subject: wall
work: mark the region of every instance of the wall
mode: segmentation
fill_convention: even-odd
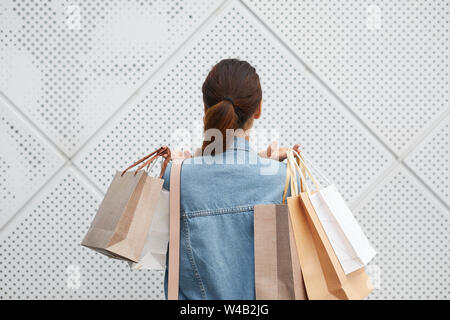
[[[0,202],[0,295],[1,299],[22,298],[107,298],[126,299],[163,298],[162,274],[158,272],[131,272],[125,263],[108,259],[79,245],[115,172],[162,144],[191,146],[200,140],[202,115],[201,84],[210,68],[221,59],[232,57],[246,60],[256,67],[263,85],[263,116],[254,128],[259,132],[269,132],[284,145],[301,143],[303,151],[341,190],[378,253],[369,270],[378,288],[368,299],[416,299],[449,298],[449,175],[450,94],[449,37],[450,1],[357,1],[260,1],[256,0],[138,1],[53,1],[9,0],[0,2]],[[271,140],[266,136],[257,141],[260,148]],[[179,133],[186,138],[181,143],[173,133]]]

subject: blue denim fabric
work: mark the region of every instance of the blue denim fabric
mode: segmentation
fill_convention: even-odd
[[[181,172],[180,276],[179,299],[255,299],[254,271],[253,207],[257,204],[281,203],[287,168],[285,163],[259,157],[250,147],[246,139],[235,137],[233,146],[217,156],[194,157],[184,161]],[[169,181],[171,162],[164,175],[164,188],[170,189]],[[167,277],[168,273],[166,268],[164,288],[167,298]]]

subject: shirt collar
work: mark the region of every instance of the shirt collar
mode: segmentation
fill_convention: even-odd
[[[242,137],[237,137],[235,136],[234,138],[233,145],[228,148],[230,149],[239,150],[250,151],[251,149],[249,140],[246,139]]]

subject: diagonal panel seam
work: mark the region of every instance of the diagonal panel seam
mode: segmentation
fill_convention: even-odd
[[[407,169],[407,171],[419,181],[423,186],[431,194],[448,210],[450,210],[449,206],[444,199],[436,193],[430,185],[426,181],[421,178],[420,173],[415,171],[407,162],[407,157],[414,152],[417,147],[428,137],[432,134],[435,128],[441,125],[450,115],[450,106],[434,121],[424,130],[420,136],[415,139],[405,151],[396,158],[394,163],[381,173],[378,179],[371,184],[361,193],[359,197],[354,200],[351,205],[352,209],[357,207],[376,189],[379,184],[384,183],[385,179],[389,176],[392,171],[400,165]]]
[[[93,139],[107,127],[107,125],[116,119],[125,108],[134,98],[138,96],[142,89],[146,87],[150,81],[159,75],[164,68],[173,58],[177,56],[177,53],[181,51],[198,32],[208,24],[226,5],[230,0],[224,0],[213,10],[209,16],[208,16],[173,50],[171,52],[166,59],[162,60],[153,71],[130,95],[99,127],[86,139],[70,157],[72,160],[78,156]]]
[[[450,114],[450,106],[440,114],[435,120],[431,122],[429,126],[423,130],[421,134],[414,139],[404,150],[399,156],[398,155],[399,160],[404,161],[410,154],[414,152],[417,147],[433,132],[435,128],[439,126]]]
[[[438,200],[441,204],[443,206],[447,209],[447,213],[449,213],[450,215],[450,208],[448,204],[428,185],[420,176],[420,175],[413,170],[409,165],[404,162],[402,162],[403,167],[418,181]]]
[[[14,104],[12,100],[7,97],[1,90],[0,92],[0,98],[7,108],[9,108],[16,113],[17,117],[21,121],[31,129],[36,134],[38,138],[48,144],[57,157],[61,157],[62,163],[56,169],[39,187],[34,193],[30,195],[26,201],[16,210],[14,212],[10,217],[0,228],[1,233],[6,227],[8,225],[19,216],[21,211],[55,178],[62,170],[65,166],[68,160],[69,160],[66,154],[25,114]]]
[[[13,101],[6,96],[7,95],[0,90],[0,96],[8,106],[16,112],[28,126],[30,126],[40,137],[42,139],[47,142],[64,161],[58,169],[40,186],[38,190],[29,197],[23,204],[0,228],[1,233],[13,220],[18,219],[22,210],[40,194],[51,181],[60,174],[62,170],[68,166],[74,168],[85,181],[89,185],[100,195],[104,195],[104,193],[72,160],[89,142],[92,139],[123,109],[133,97],[137,96],[142,88],[145,87],[148,82],[160,72],[163,68],[176,54],[178,52],[183,49],[186,45],[194,36],[200,30],[215,16],[221,11],[230,0],[224,0],[214,9],[210,15],[199,24],[197,28],[184,39],[179,46],[177,46],[167,58],[159,64],[159,65],[151,74],[116,110],[109,118],[105,120],[103,124],[80,146],[76,152],[69,156],[19,108],[15,105]]]
[[[68,161],[69,157],[47,134],[44,131],[40,129],[38,125],[34,122],[7,96],[4,92],[0,90],[0,97],[3,101],[6,104],[19,115],[20,119],[35,131],[39,136],[43,140],[47,142],[54,150],[59,156]]]
[[[88,185],[99,195],[104,198],[105,192],[100,189],[83,171],[78,165],[70,160],[69,161],[71,168],[73,168],[75,172],[76,171],[80,178],[81,178],[86,181],[84,182]]]
[[[34,199],[38,197],[40,193],[44,191],[47,186],[57,177],[61,174],[61,173],[67,166],[70,162],[69,160],[66,160],[56,171],[52,173],[44,183],[26,200],[4,224],[0,227],[0,234],[1,236],[4,232],[13,222],[14,221],[18,219],[22,216],[22,213],[27,206],[34,201]]]
[[[429,135],[434,127],[442,121],[450,112],[450,107],[446,110],[433,121],[419,136],[414,139],[404,151],[398,154],[386,143],[376,133],[349,105],[334,92],[331,87],[314,72],[297,53],[292,50],[283,39],[264,22],[243,0],[238,0],[247,10],[272,36],[278,40],[280,44],[296,58],[301,65],[303,65],[313,78],[317,80],[349,113],[369,132],[371,136],[385,148],[393,157],[394,161],[387,169],[380,173],[378,178],[373,182],[362,192],[360,196],[353,201],[350,205],[352,209],[358,206],[372,190],[392,172],[397,166],[402,165],[408,169],[408,171],[413,171],[403,161],[409,153],[413,151],[416,146]],[[432,194],[436,197],[438,201],[448,209],[448,205],[415,173],[413,174],[424,186]]]
[[[347,111],[368,131],[375,140],[379,143],[395,158],[397,158],[396,152],[381,139],[374,131],[357,113],[336,94],[326,82],[321,79],[318,75],[293,49],[291,49],[289,45],[259,17],[246,3],[241,0],[238,1],[244,6],[266,30],[276,39],[292,56],[296,58],[299,63],[308,71],[310,75],[324,87]]]

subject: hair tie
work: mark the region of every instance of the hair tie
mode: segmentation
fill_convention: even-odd
[[[233,100],[229,97],[224,97],[223,100],[228,100],[226,101],[232,102],[230,103],[234,106]]]

